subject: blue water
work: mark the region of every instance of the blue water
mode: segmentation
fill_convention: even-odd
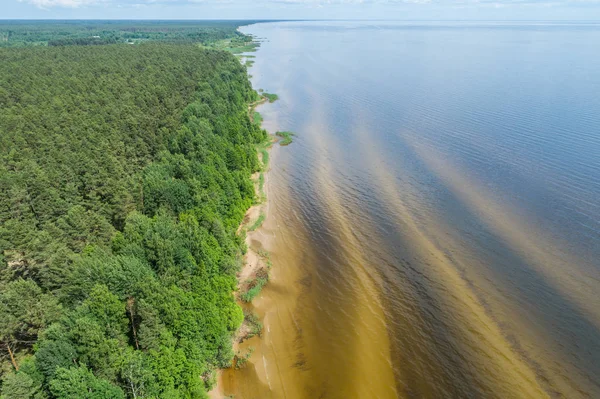
[[[336,290],[353,289],[355,282],[342,276],[352,262],[340,254],[355,250],[369,260],[363,265],[377,288],[368,293],[383,306],[389,341],[389,355],[395,378],[395,395],[402,397],[600,397],[600,50],[600,25],[593,23],[527,23],[287,22],[250,25],[242,30],[264,39],[250,71],[254,86],[278,94],[281,100],[263,109],[266,128],[296,131],[295,142],[279,155],[286,171],[274,172],[276,181],[292,194],[287,206],[296,216],[287,223],[311,237],[307,243],[318,260],[314,273],[321,282],[312,292],[325,305],[313,317],[316,324],[353,305],[353,296],[334,297]],[[340,216],[331,217],[334,205],[355,228],[356,241],[339,240]],[[345,331],[330,331],[328,336],[340,345],[330,358],[341,362],[351,338]],[[317,363],[320,347],[306,351]],[[334,193],[336,206],[322,192]]]

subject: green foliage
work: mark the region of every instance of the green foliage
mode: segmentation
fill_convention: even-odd
[[[270,102],[268,103],[272,103],[274,102],[279,98],[277,94],[268,93],[263,91],[262,96],[265,98]]]
[[[36,369],[49,381],[53,379],[56,371],[59,367],[67,368],[74,364],[74,360],[78,357],[75,346],[70,340],[63,326],[59,324],[55,324],[45,331],[45,336],[38,345],[35,358]]]
[[[261,126],[263,119],[262,115],[257,111],[255,111],[254,110],[252,119],[255,124],[259,126]]]
[[[261,157],[262,161],[262,168],[260,168],[264,171],[267,171],[270,157],[269,159],[269,153],[267,149],[268,148],[260,148]]]
[[[2,385],[3,387],[3,392],[0,398],[5,399],[39,398],[44,398],[42,387],[36,385],[32,378],[27,373],[20,372],[16,373],[10,373],[4,376]]]
[[[123,391],[106,380],[98,378],[90,371],[84,367],[72,367],[68,369],[64,368],[57,369],[56,378],[50,382],[50,391],[53,397],[60,399],[118,399],[125,398]]]
[[[271,141],[270,139],[266,141],[265,141],[257,146],[258,151],[260,155],[261,163],[260,161],[261,165],[260,170],[264,172],[268,170],[268,167],[270,158],[268,149],[271,145]]]
[[[263,202],[266,200],[266,195],[264,191],[265,178],[264,173],[265,172],[261,172],[259,175],[258,183],[259,185],[259,189],[260,201]]]
[[[266,139],[266,133],[250,120],[247,106],[256,96],[247,79],[245,68],[230,54],[189,45],[147,43],[137,46],[66,46],[0,49],[0,188],[5,195],[0,196],[0,337],[4,354],[1,370],[11,370],[2,377],[2,398],[205,398],[205,377],[216,367],[230,367],[234,354],[231,347],[232,335],[245,318],[233,295],[245,242],[236,232],[256,194],[249,175],[261,169],[255,147]],[[7,348],[14,352],[19,371],[12,367]]]
[[[260,154],[261,162],[261,169],[262,171],[266,171],[268,170],[269,160],[269,153],[268,149],[272,144],[272,139],[269,137],[258,145],[257,148]]]
[[[2,393],[0,397],[2,399],[46,399],[47,396],[42,386],[44,377],[36,368],[34,358],[29,357],[22,361],[18,372],[7,373],[4,377],[2,383]]]
[[[45,45],[52,46],[79,45],[91,45],[121,43],[138,43],[146,41],[157,41],[181,43],[201,43],[205,45],[214,45],[219,42],[219,47],[241,47],[243,51],[247,45],[252,50],[255,46],[250,38],[237,31],[242,21],[150,21],[84,20],[60,21],[42,20],[38,21],[0,20],[0,47]],[[244,25],[252,21],[243,21]]]
[[[258,316],[253,312],[248,311],[244,313],[244,320],[248,327],[248,331],[244,339],[248,339],[257,336],[261,336],[263,328],[263,324]]]
[[[243,53],[256,51],[256,48],[260,45],[258,42],[254,41],[246,36],[240,35],[226,39],[218,41],[209,45],[209,47],[229,52],[237,55]]]
[[[287,131],[283,131],[281,132],[276,132],[276,135],[282,139],[279,142],[281,146],[285,146],[291,144],[293,140],[292,138],[294,135],[294,133]]]
[[[266,215],[265,214],[261,212],[259,215],[259,216],[255,222],[247,229],[250,231],[254,231],[260,227],[264,221],[266,217]]]
[[[200,51],[193,46],[147,44],[143,46],[110,46],[47,48],[0,49],[0,186],[4,194],[0,199],[0,246],[10,267],[0,273],[32,278],[45,289],[52,289],[61,284],[63,265],[76,253],[80,253],[89,245],[109,246],[114,230],[122,228],[128,213],[142,205],[144,198],[142,177],[145,169],[171,141],[173,134],[181,125],[181,112],[196,95],[194,89],[200,80],[209,81],[210,64],[234,64],[226,54]]]
[[[263,249],[259,249],[257,252],[257,253],[261,258],[269,260],[270,259],[270,255],[269,252]]]
[[[20,347],[30,348],[37,338],[40,331],[59,318],[61,308],[55,297],[47,293],[43,293],[39,286],[31,280],[18,279],[0,285],[0,330],[0,342],[10,356]],[[14,360],[13,367],[18,368],[18,364]]]
[[[254,347],[249,347],[247,351],[244,354],[242,351],[238,351],[238,352],[235,356],[235,368],[237,369],[241,369],[245,367],[246,367],[248,361],[252,355],[254,351]]]
[[[246,283],[246,291],[240,295],[241,300],[248,303],[252,301],[261,291],[262,289],[267,283],[269,279],[268,270],[260,268],[257,272],[255,277]]]

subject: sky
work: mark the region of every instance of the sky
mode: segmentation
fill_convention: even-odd
[[[398,20],[575,20],[600,21],[600,0],[0,0],[0,19],[375,19]]]

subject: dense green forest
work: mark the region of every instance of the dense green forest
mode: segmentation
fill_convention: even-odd
[[[232,40],[241,44],[247,40],[246,36],[237,31],[238,26],[257,21],[115,21],[94,21],[76,20],[54,21],[0,20],[0,47],[50,45],[48,46],[105,44],[118,43],[137,43],[145,41],[155,41],[210,44],[220,40]]]
[[[249,176],[259,168],[255,145],[267,136],[248,116],[248,105],[256,96],[248,81],[246,70],[232,54],[191,45],[151,42],[133,46],[124,44],[83,46],[0,48],[0,398],[203,398],[217,367],[227,367],[232,361],[231,337],[244,318],[233,296],[244,243],[235,233],[256,194]],[[50,41],[39,28],[35,41]]]

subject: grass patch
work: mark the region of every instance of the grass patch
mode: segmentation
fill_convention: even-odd
[[[259,185],[259,189],[260,201],[263,202],[266,200],[266,196],[264,192],[265,177],[263,172],[262,171],[259,175],[259,179],[258,183]]]
[[[244,311],[244,320],[248,327],[248,332],[244,339],[249,339],[255,336],[261,336],[263,329],[263,324],[255,313],[250,311]]]
[[[252,115],[252,119],[253,123],[259,126],[262,124],[263,118],[261,114],[257,111],[254,111]]]
[[[257,251],[257,254],[266,261],[265,262],[265,263],[267,267],[267,272],[268,270],[269,272],[273,265],[271,260],[269,252],[263,249],[261,249]]]
[[[267,283],[269,279],[268,270],[264,268],[260,268],[256,273],[256,277],[250,280],[247,285],[246,291],[240,295],[240,299],[244,302],[249,303],[260,293],[263,288]]]
[[[277,132],[276,135],[282,139],[279,142],[281,146],[285,146],[291,144],[293,140],[292,138],[294,135],[294,133],[287,131],[283,131],[281,132]]]
[[[268,169],[269,159],[269,154],[268,149],[272,143],[271,137],[261,143],[257,145],[257,150],[260,154],[259,158],[260,164],[260,172],[258,178],[258,198],[256,199],[256,203],[263,203],[266,199],[266,195],[264,191],[265,179],[264,171],[265,173]],[[262,223],[261,216],[250,229],[251,232],[253,227],[258,223]],[[255,227],[258,228],[259,226]]]
[[[254,351],[254,347],[250,347],[246,353],[242,353],[241,351],[238,351],[234,357],[235,368],[240,369],[246,367],[248,361]]]
[[[262,170],[265,171],[268,169],[269,159],[269,154],[268,149],[271,145],[272,143],[272,139],[268,137],[265,141],[257,145],[257,149],[260,153],[261,154]]]
[[[262,155],[262,160],[263,170],[266,171],[268,167],[269,161],[269,153],[267,149],[265,148],[261,148],[260,151]]]
[[[257,252],[258,255],[262,258],[266,259],[270,259],[270,255],[269,252],[263,249],[259,249]]]
[[[243,53],[256,51],[256,48],[260,46],[259,42],[246,38],[243,39],[237,38],[233,39],[226,39],[220,40],[216,42],[205,45],[199,45],[202,47],[206,47],[226,51],[230,52],[236,55]]]
[[[246,242],[246,240],[247,232],[245,228],[242,228],[240,231],[238,241],[239,239],[240,251],[241,249],[241,254],[244,255],[246,254],[248,250],[248,246]],[[241,269],[241,264],[239,269]]]
[[[265,260],[265,264],[267,265],[267,271],[271,270],[271,269],[273,266],[273,262],[271,262],[271,256],[268,251],[267,251],[263,249],[259,249],[257,253],[258,253],[258,257],[259,256]]]
[[[227,51],[236,54],[250,52],[254,52],[259,45],[258,43],[253,42],[249,42],[243,45],[233,46],[227,46],[221,49]]]
[[[263,92],[262,95],[271,103],[275,102],[278,98],[279,98],[277,94],[275,94]]]
[[[266,217],[266,215],[265,214],[261,212],[259,216],[255,222],[250,226],[248,230],[250,231],[254,231],[260,227],[264,221]]]

